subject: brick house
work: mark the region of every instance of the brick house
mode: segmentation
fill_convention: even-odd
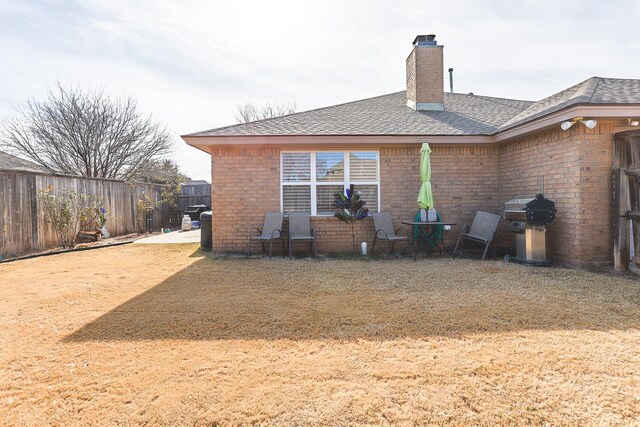
[[[318,250],[324,252],[351,250],[351,244],[345,225],[331,216],[331,193],[353,182],[361,190],[371,209],[392,212],[396,222],[413,218],[417,210],[416,200],[419,187],[419,151],[423,141],[431,144],[432,184],[436,206],[442,217],[459,225],[471,222],[477,210],[499,213],[502,203],[516,194],[536,194],[544,177],[545,194],[556,201],[558,219],[547,228],[547,254],[553,261],[576,265],[610,265],[613,260],[613,189],[614,140],[617,133],[635,129],[632,125],[640,115],[640,80],[617,79],[593,77],[537,102],[449,92],[443,91],[443,46],[437,44],[433,36],[417,36],[407,62],[407,85],[405,91],[275,118],[198,132],[182,136],[187,143],[212,155],[213,247],[215,251],[245,251],[250,228],[260,224],[266,211],[309,211],[318,237]],[[369,219],[358,225],[358,239],[373,242],[373,225]],[[514,236],[503,223],[496,244],[513,246]],[[456,240],[459,229],[455,229],[445,235],[449,241]],[[586,126],[586,118],[598,121],[593,129]],[[561,122],[575,123],[566,130],[561,129]]]

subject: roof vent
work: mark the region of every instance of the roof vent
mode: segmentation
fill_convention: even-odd
[[[435,34],[432,34],[428,35],[419,35],[414,39],[413,44],[415,46],[424,46],[433,45],[433,46],[437,45],[437,41],[435,39]]]

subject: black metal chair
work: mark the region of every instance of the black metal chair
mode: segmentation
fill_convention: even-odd
[[[265,242],[269,241],[269,258],[271,260],[273,243],[274,239],[280,239],[283,246],[283,253],[287,249],[281,232],[284,214],[277,212],[270,212],[266,213],[262,230],[258,228],[251,229],[249,235],[249,240],[247,254],[248,258],[252,252],[252,244],[254,240],[260,241],[264,254],[265,250]],[[258,235],[254,235],[254,231],[258,231]]]
[[[315,258],[317,255],[316,236],[315,229],[312,228],[310,222],[310,214],[306,212],[292,212],[288,214],[289,222],[289,257],[292,258],[292,244],[296,242],[305,241],[309,241],[311,244],[314,256]]]
[[[387,254],[388,255],[393,252],[394,246],[397,241],[408,241],[408,237],[398,235],[400,228],[394,230],[391,212],[381,212],[379,213],[372,213],[373,221],[375,232],[374,239],[371,252],[374,253],[376,241],[379,240],[386,240]],[[388,245],[391,241],[391,247]]]
[[[470,230],[468,224],[464,224],[453,252],[453,257],[457,254],[461,242],[465,240],[470,240],[479,243],[484,244],[484,251],[482,256],[482,260],[485,259],[490,245],[495,235],[501,216],[481,211],[478,211],[470,228]]]

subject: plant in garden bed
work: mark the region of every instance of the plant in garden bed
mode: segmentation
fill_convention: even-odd
[[[340,220],[350,225],[351,229],[354,254],[356,252],[355,233],[355,222],[363,219],[368,216],[368,208],[365,207],[366,203],[365,201],[361,199],[361,195],[359,191],[354,191],[354,186],[352,183],[349,188],[344,192],[338,192],[334,194],[335,199],[333,203],[333,206],[339,209],[334,216]]]
[[[106,230],[107,214],[107,209],[104,207],[97,208],[97,206],[95,210],[96,214],[96,225],[97,229],[101,231],[102,237],[106,238],[110,237],[110,233]]]
[[[156,204],[153,201],[152,197],[148,194],[142,194],[142,196],[137,200],[136,205],[136,213],[135,213],[138,230],[142,233],[146,231],[146,212],[155,208],[156,208]]]
[[[107,212],[106,208],[102,207],[98,208],[96,208],[96,216],[97,214],[96,220],[96,224],[98,229],[102,229],[106,224],[107,220],[107,215],[106,217]]]
[[[96,221],[96,202],[89,196],[85,194],[79,194],[75,190],[63,189],[58,192],[54,191],[54,186],[50,186],[46,189],[40,189],[39,194],[40,204],[44,212],[45,218],[49,224],[53,227],[58,243],[64,248],[73,248],[77,243],[78,232]]]

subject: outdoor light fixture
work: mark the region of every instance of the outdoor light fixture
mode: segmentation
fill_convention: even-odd
[[[597,125],[597,121],[593,119],[590,119],[586,120],[581,117],[578,117],[571,120],[562,122],[560,126],[562,130],[567,130],[572,127],[575,123],[580,122],[581,122],[589,129],[593,129]]]
[[[640,120],[638,119],[633,119],[629,118],[628,120],[628,124],[632,126],[636,127],[640,125]]]
[[[575,122],[576,121],[565,121],[561,123],[561,129],[565,131],[572,127]]]

